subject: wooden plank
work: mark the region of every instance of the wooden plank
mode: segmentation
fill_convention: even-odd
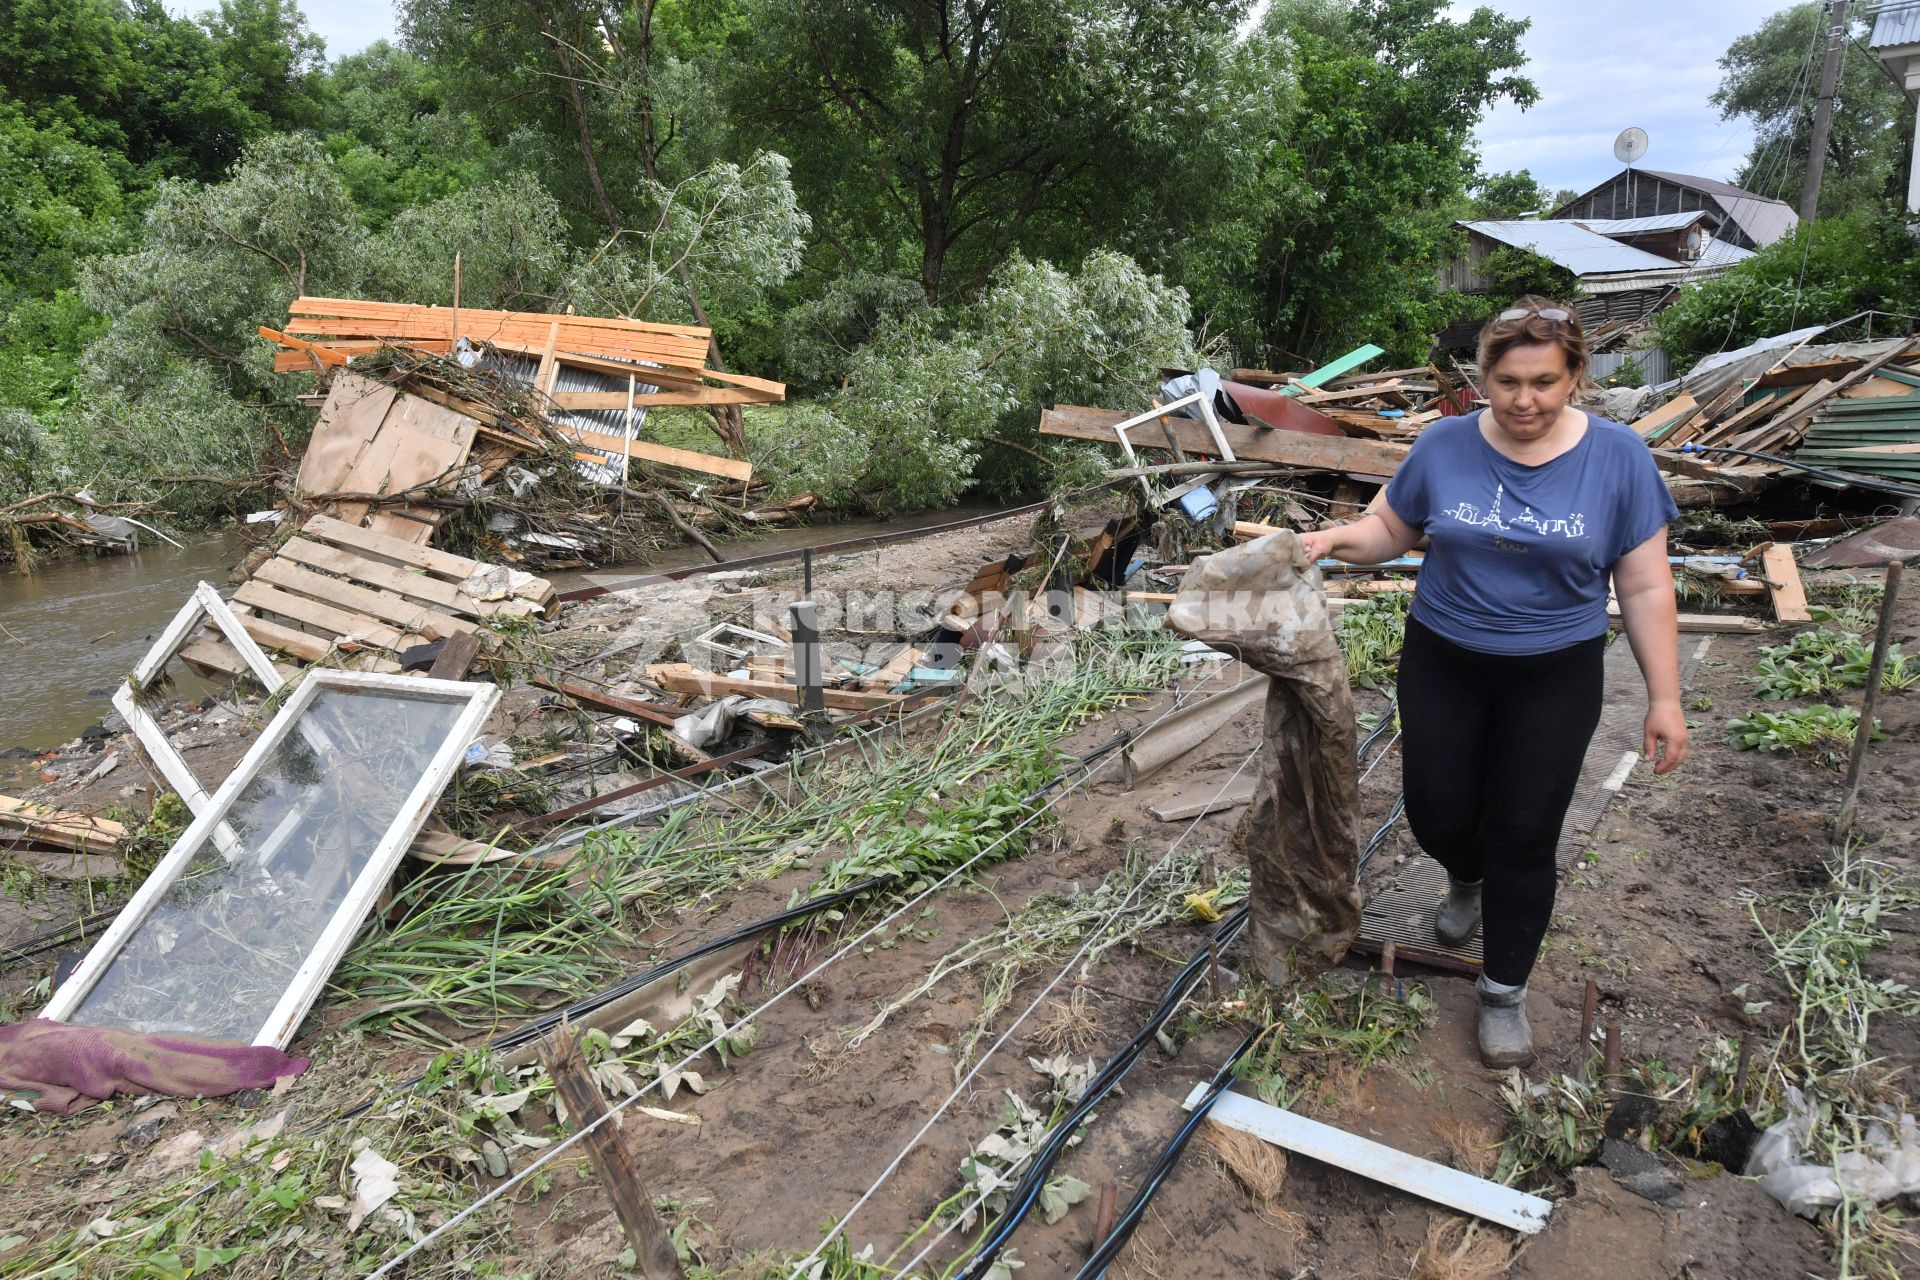
[[[621,317],[581,316],[539,312],[513,312],[462,308],[461,315],[491,320],[508,317],[544,322],[559,318],[570,324],[621,331],[685,336],[705,342],[711,333],[709,327],[637,320]],[[432,305],[303,295],[290,305],[290,313],[371,317],[402,315],[450,313],[452,309]]]
[[[310,342],[285,334],[265,326],[259,326],[257,335],[285,347],[292,348],[294,352],[311,362],[316,360],[322,365],[330,367],[345,366],[349,361],[349,355],[324,345]]]
[[[784,682],[735,679],[706,672],[683,663],[650,665],[645,668],[646,679],[668,692],[691,693],[717,698],[737,693],[753,697],[768,697],[798,704],[803,691],[796,685]],[[824,693],[826,707],[831,709],[864,710],[887,706],[899,701],[902,695],[857,692],[828,688]]]
[[[658,362],[697,371],[703,369],[706,343],[652,335],[639,335],[575,326],[564,320],[559,323],[557,343],[565,349]],[[374,338],[409,344],[420,339],[444,340],[445,326],[402,319],[380,320],[293,317],[284,325],[287,333],[332,341],[344,338]],[[552,317],[541,316],[529,321],[469,325],[463,320],[465,335],[481,343],[501,338],[543,342],[552,326]]]
[[[275,623],[251,613],[244,613],[238,618],[247,633],[267,652],[282,652],[305,663],[315,663],[323,660],[337,647],[329,640]],[[371,653],[362,653],[365,663],[364,669],[387,673],[398,673],[398,664]],[[348,653],[356,652],[355,647],[345,646],[340,651]]]
[[[1688,438],[1690,442],[1701,444],[1722,443],[1778,409],[1781,402],[1779,396],[1769,394],[1734,412],[1720,423],[1700,425]]]
[[[1762,572],[1767,581],[1775,616],[1780,623],[1802,623],[1812,621],[1803,584],[1791,545],[1771,542],[1762,552]]]
[[[1206,1115],[1213,1123],[1252,1135],[1284,1149],[1528,1235],[1544,1229],[1553,1206],[1551,1202],[1396,1149],[1228,1090],[1219,1095]],[[1207,1090],[1202,1083],[1186,1103],[1190,1110]]]
[[[1764,634],[1768,629],[1766,625],[1757,619],[1732,615],[1697,614],[1681,613],[1677,616],[1678,631],[1686,633],[1727,634]],[[1625,629],[1617,604],[1610,602],[1608,608],[1609,624],[1615,629]]]
[[[685,712],[617,694],[565,677],[555,680],[545,675],[535,674],[530,679],[530,683],[571,698],[582,705],[617,714],[629,715],[661,726],[671,726]]]
[[[385,623],[317,599],[293,594],[262,580],[257,576],[236,590],[233,599],[260,612],[275,614],[296,623],[320,629],[323,633],[395,651],[421,642],[421,637],[404,633]]]
[[[1404,399],[1403,384],[1397,379],[1375,384],[1369,384],[1334,390],[1305,393],[1298,397],[1301,404],[1312,406],[1368,399],[1377,396],[1399,394]]]
[[[464,680],[479,654],[480,642],[477,634],[470,632],[461,632],[446,638],[444,645],[427,672],[428,678],[459,681]]]
[[[336,600],[349,601],[357,608],[432,639],[475,628],[471,618],[479,618],[473,603],[449,583],[362,558],[300,537],[290,537],[280,549],[280,557],[353,580],[329,584]],[[348,587],[363,587],[363,582],[395,597],[379,605],[382,612],[375,612],[368,598]],[[465,601],[465,607],[441,601],[445,594]],[[419,610],[411,613],[401,607],[401,600]]]
[[[256,674],[219,632],[209,630],[201,633],[178,649],[174,656],[200,674],[214,678],[233,676],[256,678]],[[274,667],[284,681],[290,681],[299,675],[299,667],[275,662]]]
[[[639,407],[663,407],[738,404],[772,403],[774,398],[764,393],[744,388],[700,388],[694,389],[635,394],[632,404]],[[578,411],[620,409],[627,407],[626,392],[565,392],[553,394],[551,398],[558,409]]]
[[[630,441],[622,437],[556,423],[556,427],[562,434],[616,458],[627,456],[637,460],[716,475],[744,482],[750,480],[753,472],[752,464],[745,460],[726,458],[637,439]]]
[[[1271,429],[1221,422],[1221,430],[1237,458],[1309,469],[1391,476],[1410,448],[1406,444],[1287,430]],[[1043,412],[1039,431],[1044,435],[1114,444],[1114,426],[1132,416],[1122,411],[1061,405]],[[1186,452],[1212,456],[1216,452],[1205,424],[1196,420],[1173,417],[1164,420],[1173,436]],[[1136,449],[1162,449],[1167,446],[1148,432],[1141,432],[1134,440]]]
[[[909,677],[914,667],[924,664],[926,655],[911,645],[907,645],[876,671],[856,681],[857,687],[885,691]]]
[[[1645,440],[1654,440],[1661,434],[1694,413],[1699,404],[1691,394],[1683,393],[1664,405],[1635,420],[1631,427]]]
[[[428,547],[421,547],[350,525],[323,515],[309,518],[300,531],[309,538],[380,557],[427,571],[453,581],[465,581],[482,567],[479,562]]]
[[[80,852],[109,848],[127,835],[126,828],[120,823],[86,814],[67,811],[9,796],[0,795],[0,827],[22,830],[45,843]]]

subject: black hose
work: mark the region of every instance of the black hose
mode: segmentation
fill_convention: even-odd
[[[1185,1147],[1218,1098],[1231,1083],[1238,1063],[1258,1039],[1256,1034],[1250,1032],[1216,1072],[1204,1094],[1151,1169],[1136,1196],[1076,1274],[1073,1280],[1098,1280],[1124,1247],[1141,1219],[1147,1204],[1176,1166]]]
[[[1726,454],[1754,459],[1783,466],[1825,479],[1844,486],[1863,488],[1905,498],[1920,498],[1920,489],[1876,477],[1816,467],[1784,456],[1741,449],[1716,446],[1683,445],[1680,452]]]
[[[1058,1158],[1091,1111],[1117,1087],[1205,971],[1211,957],[1241,930],[1248,918],[1248,908],[1242,905],[1223,919],[1209,939],[1173,980],[1162,1000],[1139,1031],[1108,1062],[1087,1086],[1074,1107],[1053,1130],[1051,1137],[1035,1153],[1022,1178],[1010,1195],[1009,1205],[960,1275],[960,1280],[971,1280],[985,1273],[1037,1201]]]

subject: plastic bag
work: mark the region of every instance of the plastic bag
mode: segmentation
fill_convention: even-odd
[[[1800,1157],[1817,1124],[1813,1109],[1797,1088],[1787,1089],[1788,1114],[1765,1131],[1755,1145],[1746,1170],[1747,1176],[1760,1178],[1760,1187],[1794,1213],[1808,1218],[1849,1198],[1877,1204],[1904,1194],[1920,1193],[1920,1125],[1912,1114],[1883,1117],[1867,1125],[1864,1148],[1840,1154],[1835,1160],[1823,1163],[1803,1162]]]

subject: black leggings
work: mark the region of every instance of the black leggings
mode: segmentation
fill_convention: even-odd
[[[1557,882],[1556,846],[1602,706],[1605,636],[1542,654],[1493,655],[1462,648],[1410,618],[1400,667],[1399,690],[1405,799],[1410,826],[1421,847],[1459,881],[1483,880],[1484,975],[1501,984],[1526,983],[1551,918]]]

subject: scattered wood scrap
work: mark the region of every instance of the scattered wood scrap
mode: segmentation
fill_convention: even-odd
[[[13,797],[0,795],[0,840],[30,839],[37,843],[79,853],[103,852],[111,849],[127,835],[126,828],[120,823],[90,815],[65,811]]]

